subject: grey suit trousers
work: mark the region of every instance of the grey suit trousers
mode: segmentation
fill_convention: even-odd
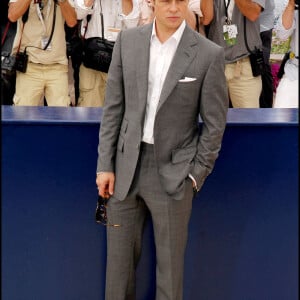
[[[145,218],[149,211],[152,219],[155,240],[157,264],[156,269],[156,300],[181,300],[183,296],[183,283],[184,255],[187,241],[188,227],[192,206],[193,190],[190,178],[186,178],[184,198],[180,200],[174,200],[164,191],[160,183],[158,171],[154,156],[153,145],[142,143],[140,156],[134,179],[127,197],[122,202],[112,197],[109,201],[107,210],[108,222],[112,224],[120,224],[120,227],[107,227],[107,259],[106,282],[106,300],[135,300],[135,271],[141,252],[142,237]]]

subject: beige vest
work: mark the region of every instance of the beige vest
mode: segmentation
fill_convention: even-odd
[[[45,34],[49,38],[51,33],[53,21],[54,5],[53,0],[43,0],[45,3],[42,11],[44,18],[43,18],[46,30],[44,34],[44,27],[39,17],[37,10],[38,4],[34,4],[34,0],[30,5],[28,19],[25,24],[22,36],[21,35],[23,26],[22,17],[17,20],[17,33],[13,45],[12,54],[16,53],[21,37],[21,44],[20,51],[23,52],[26,46],[26,52],[29,56],[29,61],[34,63],[49,64],[57,63],[67,65],[68,61],[66,55],[66,46],[64,26],[64,20],[59,5],[57,5],[56,10],[55,27],[51,42],[51,48],[48,50],[42,50],[42,38]],[[50,10],[47,19],[48,1],[51,2]]]

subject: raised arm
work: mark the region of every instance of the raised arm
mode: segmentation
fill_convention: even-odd
[[[280,16],[277,23],[275,27],[276,37],[280,39],[281,40],[286,40],[293,34],[294,30],[296,27],[296,22],[294,17],[295,7],[295,0],[290,0]]]
[[[28,8],[31,2],[31,0],[25,0],[21,1],[13,2],[9,3],[8,14],[8,18],[11,22],[15,22],[21,17],[22,17]]]
[[[295,7],[295,0],[289,0],[289,1],[286,7],[283,12],[282,17],[282,23],[283,27],[287,30],[291,28],[293,24],[294,15]]]
[[[201,0],[200,5],[200,10],[201,10],[203,15],[202,17],[202,21],[203,25],[207,25],[210,24],[213,19],[214,15],[213,4],[214,6],[214,0]]]
[[[60,7],[62,15],[65,20],[67,25],[70,27],[74,27],[77,23],[77,18],[76,14],[75,9],[69,2],[68,0],[60,0],[62,1],[57,0],[57,2]]]
[[[8,19],[12,22],[16,22],[20,17],[22,17],[28,8],[31,2],[31,0],[22,0],[24,1],[20,1],[9,3],[8,15]],[[74,7],[71,6],[68,0],[64,0],[60,1],[56,1],[60,7],[63,16],[66,22],[69,27],[72,27],[76,25],[77,21],[76,13]]]
[[[253,22],[257,20],[258,19],[263,8],[257,3],[251,0],[235,0],[235,4],[239,9],[242,14],[251,21]]]

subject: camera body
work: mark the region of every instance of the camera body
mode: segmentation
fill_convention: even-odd
[[[251,52],[249,57],[252,70],[253,76],[256,77],[264,73],[265,68],[265,64],[264,60],[263,51],[257,48],[255,48],[255,50]]]
[[[16,72],[15,71],[15,67],[16,57],[5,53],[4,55],[1,55],[1,72],[8,73]]]
[[[15,68],[16,70],[21,72],[24,73],[26,72],[28,61],[28,55],[24,52],[18,52],[16,55]]]
[[[28,55],[24,52],[18,52],[15,56],[13,55],[3,55],[1,58],[1,70],[6,73],[11,73],[16,71],[16,70],[24,73],[26,72],[28,61]]]

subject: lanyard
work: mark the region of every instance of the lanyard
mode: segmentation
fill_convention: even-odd
[[[226,21],[227,24],[231,24],[232,15],[233,11],[234,4],[234,0],[230,1],[232,0],[224,0],[225,11]]]
[[[51,7],[51,0],[48,0],[47,7],[46,17],[44,18],[43,14],[42,13],[39,5],[37,3],[36,7],[37,13],[40,20],[42,24],[43,28],[43,34],[46,35],[46,26],[44,20],[47,20],[49,16]]]

